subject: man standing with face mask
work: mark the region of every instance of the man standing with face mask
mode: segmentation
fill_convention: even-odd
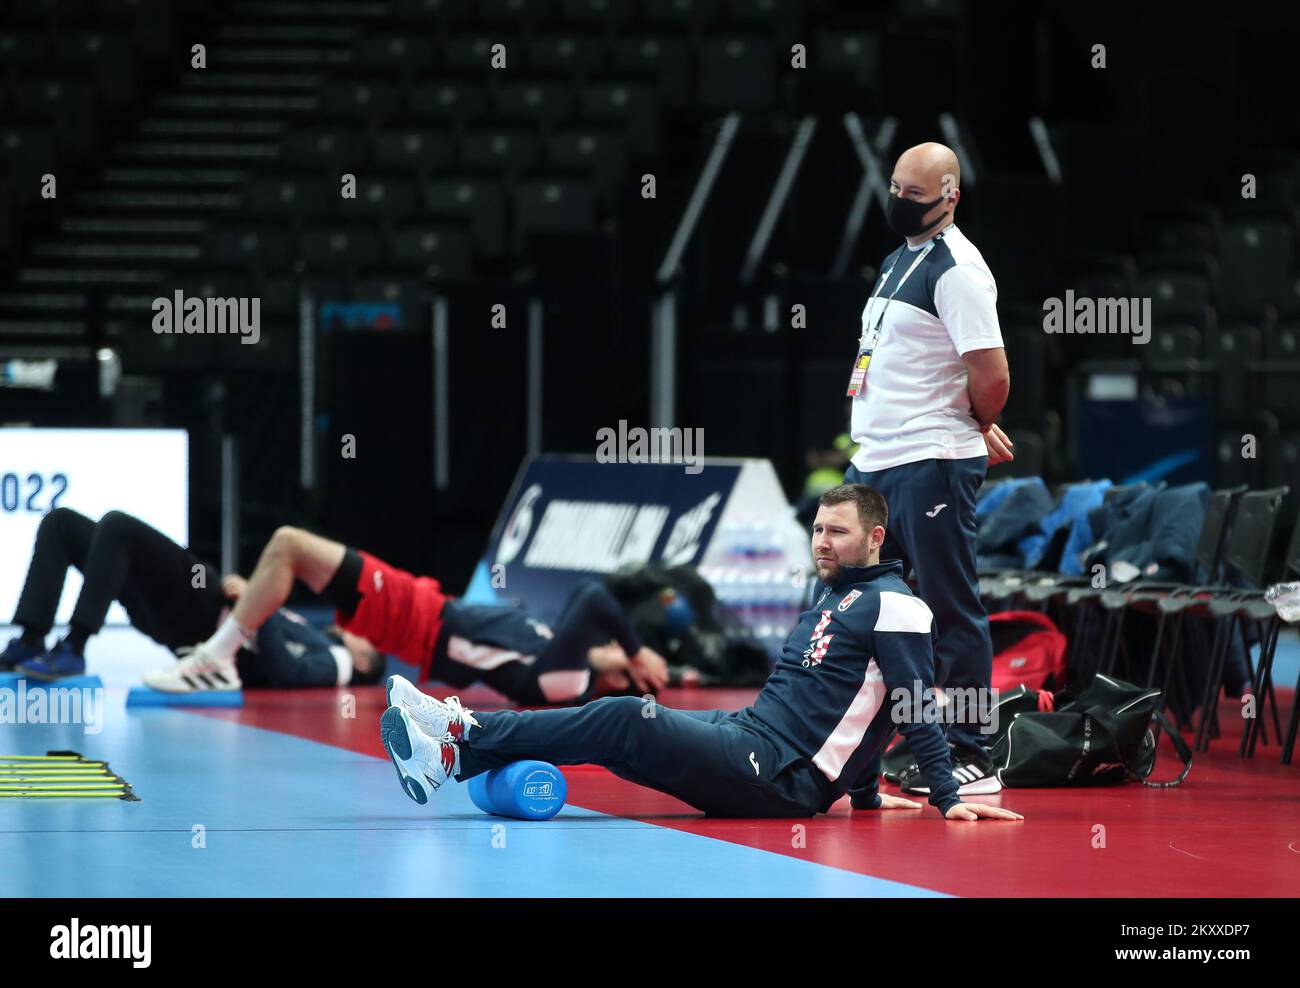
[[[862,331],[847,393],[852,400],[851,432],[860,447],[845,474],[845,482],[867,484],[883,493],[893,515],[881,558],[900,558],[915,574],[919,595],[934,613],[938,633],[935,682],[962,702],[944,718],[959,718],[947,730],[962,795],[998,792],[1002,785],[992,773],[980,724],[969,722],[986,711],[993,656],[987,617],[979,596],[976,563],[975,497],[989,466],[1012,458],[1010,441],[994,423],[1009,394],[1009,373],[996,310],[996,283],[981,254],[954,223],[960,193],[960,167],[953,150],[932,142],[909,148],[899,158],[891,177],[886,219],[892,229],[907,241],[887,257],[862,315]],[[914,766],[903,770],[898,780],[906,792],[928,793]]]

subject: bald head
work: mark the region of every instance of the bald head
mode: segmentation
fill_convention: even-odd
[[[926,142],[907,149],[897,160],[892,180],[907,192],[908,186],[917,186],[923,194],[921,198],[927,201],[941,195],[947,195],[960,186],[960,165],[954,152],[945,145],[932,142]]]
[[[907,149],[898,159],[890,179],[890,193],[902,200],[925,203],[935,203],[933,210],[926,213],[923,231],[932,235],[938,223],[945,225],[951,222],[960,193],[960,166],[956,155],[948,146],[932,142],[926,142]],[[909,242],[919,238],[908,236]]]

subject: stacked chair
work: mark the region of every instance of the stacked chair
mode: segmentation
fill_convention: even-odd
[[[1143,579],[1095,586],[1092,576],[1068,576],[1047,572],[1000,569],[981,573],[981,594],[989,601],[1017,598],[1027,606],[1052,611],[1058,622],[1071,628],[1071,682],[1082,684],[1097,673],[1120,674],[1156,685],[1158,676],[1167,702],[1200,718],[1191,721],[1197,750],[1208,750],[1210,740],[1219,734],[1218,703],[1231,650],[1239,642],[1244,647],[1252,695],[1259,706],[1254,716],[1246,718],[1238,749],[1241,757],[1251,757],[1261,736],[1267,744],[1266,714],[1271,712],[1275,736],[1284,740],[1271,677],[1282,621],[1264,596],[1270,551],[1288,486],[1252,491],[1241,485],[1210,493],[1196,548],[1195,569],[1187,583]],[[1140,615],[1155,621],[1154,643],[1145,666],[1134,652],[1133,618]],[[1276,578],[1284,580],[1300,578],[1300,518]],[[1300,719],[1296,705],[1283,744],[1283,763],[1290,763]],[[1134,487],[1114,487],[1104,497],[1112,503],[1132,492]],[[1261,647],[1257,663],[1250,660],[1251,632]]]

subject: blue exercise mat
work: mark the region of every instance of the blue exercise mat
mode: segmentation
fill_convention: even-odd
[[[145,687],[135,687],[128,692],[126,707],[205,707],[242,708],[244,704],[243,692],[238,690],[226,691],[207,691],[191,693],[170,693]]]
[[[0,673],[0,688],[17,688],[19,682],[24,681],[26,690],[30,692],[41,689],[52,688],[77,689],[99,689],[103,687],[101,678],[96,675],[88,675],[69,677],[51,681],[41,680],[15,672]]]

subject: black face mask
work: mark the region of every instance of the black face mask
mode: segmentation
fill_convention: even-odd
[[[896,234],[905,237],[914,237],[942,222],[945,214],[941,213],[937,218],[928,224],[924,223],[924,216],[946,199],[942,196],[930,202],[919,202],[901,198],[891,193],[887,201],[886,212],[887,223]]]

